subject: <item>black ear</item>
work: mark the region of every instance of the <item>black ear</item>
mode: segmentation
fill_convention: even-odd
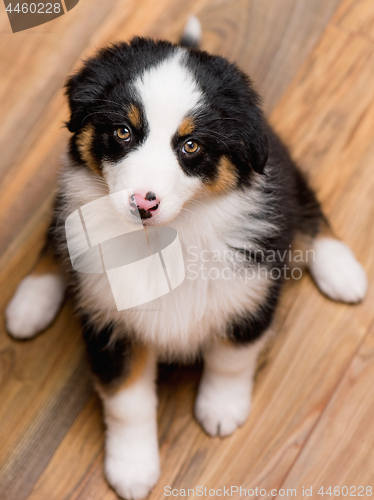
[[[70,119],[66,125],[71,132],[77,132],[86,122],[89,117],[97,116],[103,110],[103,106],[112,107],[108,98],[108,92],[115,92],[116,85],[122,91],[124,85],[130,78],[134,71],[138,71],[147,64],[155,61],[155,51],[158,59],[169,51],[172,45],[166,42],[154,42],[148,39],[136,37],[130,43],[120,42],[99,50],[95,56],[87,60],[79,72],[68,79],[65,86],[65,91],[68,98],[70,110]],[[117,97],[121,100],[122,92]]]
[[[70,110],[70,118],[67,124],[67,126],[70,132],[77,132],[84,124],[84,120],[90,113],[90,108],[102,94],[104,81],[93,74],[93,72],[89,66],[91,62],[90,60],[85,67],[78,73],[70,77],[67,81],[65,87],[65,92],[67,96]]]
[[[269,147],[269,143],[264,120],[261,112],[261,117],[259,117],[257,121],[252,121],[247,134],[246,153],[248,164],[256,173],[262,174],[268,159]]]
[[[69,131],[73,133],[78,131],[81,127],[84,119],[84,111],[83,102],[77,99],[80,88],[79,75],[74,75],[68,79],[65,85],[65,93],[68,99],[69,108],[70,112],[70,117],[68,122],[65,123]]]
[[[235,129],[236,140],[233,144],[233,152],[243,180],[247,178],[251,171],[256,173],[263,174],[267,162],[269,150],[268,129],[268,125],[263,113],[260,98],[253,86],[252,81],[241,71],[236,69],[236,79],[234,82],[235,86],[230,82],[232,91],[234,86],[235,99],[231,99],[231,102],[226,102],[226,110],[229,114],[231,128]]]
[[[242,85],[244,83],[245,90],[239,93],[238,104],[242,110],[243,115],[241,119],[242,126],[239,133],[245,146],[244,156],[244,160],[249,167],[257,173],[262,174],[267,162],[269,151],[268,129],[269,127],[263,113],[261,99],[249,77],[239,70]]]
[[[269,150],[269,143],[267,129],[268,127],[262,115],[262,111],[256,104],[252,104],[245,114],[238,123],[240,126],[237,131],[237,141],[233,144],[232,151],[232,157],[240,172],[240,177],[244,180],[248,179],[248,175],[253,171],[262,175],[267,162]]]
[[[100,50],[95,56],[85,61],[83,67],[74,75],[69,78],[65,85],[65,93],[67,96],[70,109],[70,118],[67,124],[69,131],[76,132],[83,126],[87,117],[95,111],[95,106],[103,104],[102,100],[107,89],[113,82],[121,78],[118,74],[124,65],[119,59],[121,53],[126,53],[128,45],[124,43],[120,43]]]

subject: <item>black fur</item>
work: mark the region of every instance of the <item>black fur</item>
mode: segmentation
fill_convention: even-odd
[[[255,222],[265,221],[273,223],[275,229],[272,235],[256,240],[256,251],[245,248],[228,247],[235,252],[239,252],[245,256],[246,261],[243,267],[261,269],[273,276],[280,276],[277,280],[261,311],[261,320],[259,323],[257,318],[252,318],[256,325],[254,329],[258,331],[259,325],[263,324],[263,315],[267,311],[272,317],[280,287],[287,273],[288,278],[290,273],[283,269],[288,265],[291,246],[296,235],[302,235],[311,239],[316,236],[324,219],[319,203],[304,177],[290,157],[286,148],[271,128],[268,125],[266,130],[269,143],[269,159],[264,171],[267,180],[264,184],[263,190],[271,201],[263,210],[247,215]],[[253,241],[253,236],[249,233],[246,240]],[[245,317],[245,324],[251,323],[252,319]],[[242,338],[242,334],[233,336]],[[247,334],[248,339],[254,335]]]
[[[205,52],[189,50],[186,64],[197,81],[203,93],[206,104],[202,110],[194,115],[195,129],[192,135],[202,146],[199,154],[189,157],[181,154],[181,146],[189,137],[174,137],[173,146],[182,168],[187,175],[196,175],[207,181],[212,181],[216,177],[218,160],[223,156],[229,157],[238,171],[238,179],[242,182],[248,182],[252,168],[256,172],[262,173],[267,160],[268,144],[264,120],[260,105],[260,100],[248,77],[233,64],[218,56],[212,56]],[[136,101],[130,82],[146,69],[159,63],[175,51],[176,47],[167,42],[157,42],[141,38],[134,38],[129,44],[121,43],[102,50],[93,58],[87,61],[84,67],[67,81],[66,88],[71,114],[70,120],[67,124],[69,130],[74,133],[70,142],[70,154],[78,164],[85,165],[77,146],[77,137],[81,129],[89,124],[93,125],[95,131],[91,152],[98,164],[104,159],[117,161],[146,139],[148,130],[145,117],[139,130],[134,129],[129,121],[126,111],[132,103],[141,108],[141,103]],[[113,132],[119,125],[125,125],[132,129],[133,135],[130,143],[122,143],[113,137]]]
[[[189,176],[198,176],[205,182],[210,182],[216,178],[220,159],[224,156],[228,157],[235,168],[239,190],[251,183],[255,172],[261,174],[265,181],[262,188],[270,203],[262,211],[248,216],[273,223],[276,229],[272,235],[255,242],[264,252],[277,251],[281,254],[288,251],[296,233],[302,233],[313,238],[317,233],[323,217],[319,204],[305,179],[291,159],[285,147],[263,117],[260,100],[249,78],[234,65],[221,57],[195,50],[188,50],[184,61],[204,95],[204,104],[192,116],[194,127],[191,133],[182,137],[176,133],[172,140],[172,146],[182,169]],[[67,125],[73,134],[70,144],[70,154],[77,164],[85,165],[77,146],[77,138],[84,127],[91,125],[94,130],[91,153],[99,165],[104,160],[118,161],[146,140],[149,131],[146,117],[130,83],[147,68],[154,66],[176,51],[177,47],[167,42],[158,42],[136,37],[129,43],[120,43],[100,51],[97,56],[87,61],[82,69],[67,81],[66,90],[72,115]],[[127,357],[132,347],[127,341],[116,343],[113,347],[109,342],[111,325],[97,334],[88,321],[85,325],[85,336],[94,372],[105,383],[109,383],[121,374],[123,359]],[[246,315],[234,319],[227,329],[228,338],[242,343],[255,340],[270,325],[278,299],[282,278],[270,283],[268,297],[254,316]],[[133,103],[142,111],[141,124],[137,129],[129,122],[128,111]],[[120,126],[128,126],[132,132],[131,141],[125,143],[116,139],[112,132]],[[189,139],[197,141],[201,147],[194,155],[183,154],[182,145]],[[238,248],[247,258],[249,267],[259,259],[245,248]],[[278,258],[272,263],[264,263],[268,269],[281,269],[285,262]],[[251,242],[252,235],[248,233],[247,238]]]
[[[255,172],[262,173],[268,157],[268,142],[265,130],[265,123],[260,104],[260,99],[252,84],[251,80],[233,64],[221,57],[211,55],[205,52],[190,50],[187,63],[204,94],[207,104],[203,111],[196,116],[197,134],[194,133],[194,138],[201,139],[204,145],[207,141],[211,168],[217,158],[221,155],[227,155],[232,161],[238,170],[240,181],[247,182],[251,167]]]
[[[255,315],[251,314],[244,314],[239,317],[235,317],[232,322],[227,325],[227,334],[229,339],[241,344],[252,342],[260,338],[264,331],[268,329],[272,322],[279,297],[279,293],[281,288],[281,281],[274,281],[274,285],[270,289],[266,299]]]
[[[130,80],[139,75],[148,67],[155,65],[164,59],[175,50],[175,46],[168,42],[161,41],[156,43],[151,40],[136,37],[130,44],[124,43],[115,44],[107,48],[100,50],[96,56],[88,60],[80,71],[68,79],[65,87],[70,109],[70,119],[67,124],[68,130],[74,134],[70,141],[70,154],[77,164],[85,165],[77,146],[77,138],[81,130],[89,124],[93,125],[95,132],[92,149],[92,153],[98,164],[104,159],[114,161],[124,157],[147,137],[148,130],[146,121],[142,119],[142,125],[140,129],[134,128],[129,120],[127,112],[132,104],[142,109],[141,103],[137,101],[129,84]],[[113,136],[114,130],[122,125],[129,127],[132,132],[132,139],[130,143],[122,143]]]
[[[136,37],[129,43],[119,43],[100,50],[96,56],[86,61],[82,69],[75,75],[69,78],[66,84],[66,93],[68,98],[71,115],[67,126],[71,132],[77,132],[86,122],[113,124],[113,114],[119,120],[114,122],[122,125],[121,119],[125,117],[123,110],[128,104],[134,101],[134,97],[128,85],[129,81],[141,73],[147,68],[157,64],[163,60],[175,50],[175,46],[168,42],[164,41],[155,42],[144,38]]]
[[[132,343],[125,337],[113,340],[113,324],[111,323],[98,330],[94,323],[93,324],[87,316],[83,316],[81,319],[83,330],[83,337],[85,342],[91,369],[93,373],[103,386],[110,386],[115,384],[116,382],[125,378],[131,367]]]

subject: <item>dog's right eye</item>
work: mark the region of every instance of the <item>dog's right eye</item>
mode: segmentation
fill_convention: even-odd
[[[125,126],[117,128],[114,132],[114,136],[118,138],[119,140],[124,141],[129,141],[131,137],[131,133],[128,127]]]
[[[182,152],[186,154],[192,154],[197,153],[200,149],[200,148],[199,144],[195,141],[190,139],[191,140],[186,141],[182,148]]]

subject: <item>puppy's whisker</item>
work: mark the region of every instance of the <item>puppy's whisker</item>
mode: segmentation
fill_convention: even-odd
[[[89,114],[85,116],[81,123],[82,125],[86,122],[88,118],[93,116],[102,114],[107,116],[108,114],[111,116],[119,118],[118,122],[120,123],[123,122],[124,118],[124,115],[122,114],[111,111],[96,111],[94,112]],[[110,126],[110,124],[107,125]]]
[[[180,209],[188,212],[191,213],[191,214],[196,216],[197,214],[189,210],[184,207],[183,207]]]
[[[190,222],[190,219],[184,214],[181,213],[183,212],[179,212],[179,213],[176,218],[177,219],[180,217],[182,217],[189,222]]]
[[[196,205],[200,205],[206,208],[210,208],[209,207],[208,205],[204,203],[199,200],[193,199],[195,200],[189,200],[189,203],[196,204]]]

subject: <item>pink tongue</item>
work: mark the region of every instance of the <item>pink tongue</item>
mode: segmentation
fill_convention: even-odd
[[[158,201],[155,199],[151,201],[146,200],[144,197],[138,194],[134,194],[133,197],[133,199],[136,205],[140,208],[145,209],[143,210],[148,210],[154,207],[158,204]]]

